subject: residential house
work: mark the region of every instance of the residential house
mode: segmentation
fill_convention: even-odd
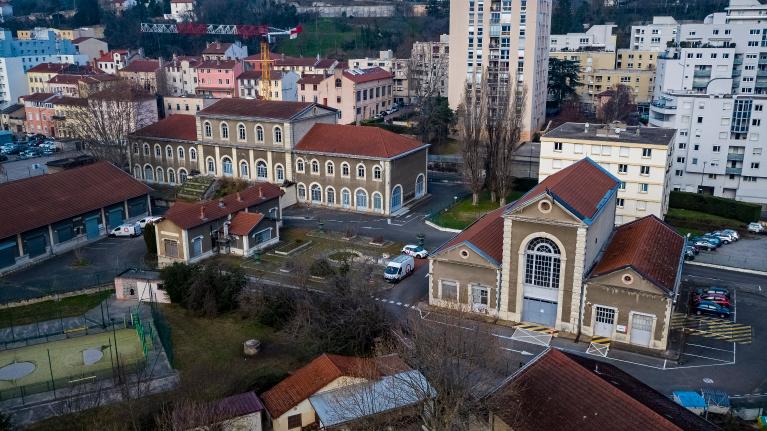
[[[171,12],[168,16],[166,13],[166,18],[175,20],[178,22],[190,22],[195,21],[196,17],[194,10],[194,0],[171,0],[170,3]]]
[[[146,91],[153,94],[158,93],[164,93],[163,91],[159,91],[160,85],[164,85],[165,79],[163,75],[164,69],[162,66],[162,59],[139,59],[133,61],[116,73],[121,78],[126,79],[134,83],[141,88]]]
[[[90,65],[83,65],[64,63],[41,63],[29,69],[26,73],[28,82],[29,94],[47,92],[55,92],[50,87],[49,83],[52,79],[61,74],[76,77],[89,76],[104,73]]]
[[[158,271],[146,271],[133,268],[129,268],[116,276],[114,279],[114,284],[115,296],[117,300],[130,300],[148,302],[169,303],[171,302],[166,291],[163,286],[163,281]]]
[[[22,97],[20,100],[23,102],[26,116],[25,129],[28,133],[34,133],[41,134],[52,137],[56,136],[55,122],[54,118],[55,112],[54,105],[54,101],[58,96],[51,93],[35,93],[30,95]]]
[[[178,56],[174,54],[173,58],[164,64],[165,85],[161,94],[175,96],[187,96],[196,94],[197,80],[196,66],[202,61],[196,57]]]
[[[273,70],[296,72],[300,76],[307,74],[320,74],[327,75],[332,74],[339,65],[339,61],[334,59],[326,59],[318,57],[293,57],[282,54],[274,53],[270,53],[270,59],[273,60],[272,65]],[[251,70],[261,70],[261,54],[256,54],[246,58],[245,60]]]
[[[378,67],[367,69],[350,69],[344,70],[338,69],[331,75],[322,77],[315,74],[309,74],[302,77],[298,82],[298,96],[301,101],[320,103],[338,110],[339,114],[339,124],[350,124],[374,117],[380,112],[391,108],[393,101],[392,89],[393,81],[392,73]]]
[[[281,214],[280,199],[283,193],[279,187],[268,183],[257,183],[241,191],[212,201],[191,203],[177,201],[166,213],[163,220],[155,224],[159,266],[164,267],[176,262],[193,263],[216,254],[232,254],[242,256],[248,256],[279,241],[279,231],[281,223]],[[162,168],[157,168],[157,176],[163,175]],[[147,179],[155,174],[147,169]]]
[[[206,43],[206,47],[201,53],[203,61],[242,60],[249,56],[247,46],[238,41],[231,43],[217,42]]]
[[[103,52],[109,51],[107,42],[92,36],[82,36],[71,40],[78,53],[87,56],[89,62],[94,62],[103,55]]]
[[[427,192],[427,173],[428,145],[412,138],[396,134],[377,127],[363,127],[333,124],[315,124],[294,148],[295,168],[293,179],[297,184],[297,198],[300,203],[354,211],[381,214],[387,216],[395,215],[407,205],[424,197]]]
[[[207,96],[215,98],[229,98],[236,97],[237,93],[237,77],[245,70],[242,62],[238,60],[205,60],[196,65],[195,69],[197,80],[195,91],[198,96]]]
[[[522,367],[488,397],[489,414],[486,429],[490,431],[526,431],[549,430],[567,428],[582,431],[596,431],[629,429],[682,431],[712,431],[720,429],[696,414],[677,404],[669,398],[610,363],[549,348]]]
[[[162,101],[164,109],[164,116],[168,116],[178,114],[193,115],[201,110],[206,108],[219,100],[210,97],[186,96],[164,96]]]
[[[16,136],[22,136],[25,132],[25,125],[26,117],[23,103],[16,103],[8,106],[0,110],[0,125],[4,131],[12,131]]]
[[[327,407],[328,398],[322,396],[334,390],[380,379],[409,371],[409,367],[396,354],[371,359],[327,354],[323,354],[290,375],[261,396],[267,411],[274,431],[285,431],[310,427],[320,428],[318,413],[327,418],[334,418]],[[334,422],[329,426],[340,425]],[[315,405],[321,410],[318,412]]]
[[[549,176],[518,200],[485,215],[430,255],[429,279],[430,305],[497,317],[507,321],[530,323],[543,331],[571,337],[583,333],[655,350],[665,350],[683,262],[684,239],[652,215],[615,229],[615,210],[620,180],[586,157]],[[612,254],[614,249],[623,257],[620,270]],[[593,283],[593,287],[589,298],[586,292]]]
[[[539,171],[538,175],[539,181],[581,159],[589,157],[621,181],[617,197],[615,223],[619,225],[651,214],[663,219],[668,209],[668,199],[671,187],[671,171],[668,167],[672,162],[672,152],[676,131],[672,129],[627,126],[621,123],[603,124],[565,123],[548,132],[541,138]]]
[[[80,75],[60,74],[50,79],[44,88],[49,92],[60,94],[72,97],[85,98],[92,94],[106,89],[111,86],[118,85],[122,82],[120,78],[114,75],[102,73],[84,76]]]
[[[102,53],[95,61],[97,67],[106,73],[115,75],[121,69],[125,67],[135,60],[144,58],[143,49],[136,50],[122,49],[118,49]]]
[[[78,138],[83,131],[78,129],[77,117],[87,111],[89,104],[88,99],[77,97],[70,97],[57,95],[53,100],[54,111],[53,122],[54,129],[56,133],[55,137],[64,138]]]
[[[297,73],[290,71],[285,72],[281,71],[273,71],[270,73],[271,87],[271,91],[270,100],[297,101],[297,83],[299,76]],[[259,70],[249,70],[240,74],[237,78],[238,97],[243,98],[262,98],[266,91],[266,86],[265,82],[262,78],[262,72]]]
[[[121,224],[127,219],[141,217],[151,213],[149,195],[150,188],[115,166],[105,161],[99,162],[52,174],[37,176],[0,184],[0,217],[3,221],[0,225],[0,273],[7,273],[102,238],[113,228]]]

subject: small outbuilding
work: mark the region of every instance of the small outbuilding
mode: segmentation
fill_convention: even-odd
[[[129,269],[118,275],[114,280],[115,292],[117,300],[135,300],[149,302],[170,303],[171,301],[163,287],[162,280],[158,271],[146,271],[135,269]]]

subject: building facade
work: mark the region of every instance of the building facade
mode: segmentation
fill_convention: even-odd
[[[105,52],[98,57],[95,62],[99,69],[108,74],[116,75],[119,70],[129,65],[132,61],[144,58],[143,49],[135,50],[137,51],[126,49],[118,49]]]
[[[404,82],[397,82],[399,75],[395,69],[395,100],[403,86],[410,98],[442,96],[448,97],[448,86],[449,78],[448,74],[450,49],[449,48],[449,38],[448,34],[441,34],[439,41],[429,42],[414,42],[410,58],[406,65]]]
[[[671,129],[655,128],[629,127],[622,124],[603,125],[599,124],[565,123],[542,136],[540,148],[539,181],[586,157],[590,158],[621,181],[617,194],[615,224],[620,225],[651,214],[663,220],[668,208],[668,198],[671,187],[669,167],[672,161],[672,152],[676,131]]]
[[[630,47],[635,50],[654,51],[664,51],[668,43],[676,40],[679,24],[673,17],[665,16],[654,16],[651,24],[641,25],[635,25],[631,27],[631,38]]]
[[[87,56],[89,62],[92,62],[99,58],[103,52],[108,52],[108,45],[104,40],[89,36],[85,36],[81,37],[78,37],[72,40],[72,42],[78,53]]]
[[[163,93],[161,86],[165,84],[164,69],[162,65],[162,59],[140,59],[133,61],[128,65],[117,72],[118,76],[133,83],[144,90],[152,94]]]
[[[636,319],[637,335],[627,342],[642,347],[663,350],[667,347],[671,313],[680,278],[684,239],[658,219],[650,216],[616,228],[614,218],[619,181],[587,157],[548,177],[517,201],[485,215],[432,254],[429,259],[429,301],[431,305],[472,313],[494,316],[504,320],[528,323],[545,333],[555,329],[563,337],[582,333],[610,338],[617,342],[627,341],[620,335],[634,332],[634,326],[617,323],[616,316],[643,315],[645,319]],[[589,297],[589,285],[600,277],[626,270],[632,268],[641,275],[625,274],[618,277],[623,281],[599,278],[610,287],[603,290],[593,288]],[[659,269],[655,263],[659,258],[670,264]],[[644,286],[645,279],[650,279],[654,287]]]
[[[464,99],[464,94],[467,87],[478,90],[482,79],[489,79],[489,86],[518,88],[519,83],[526,88],[522,139],[527,140],[544,125],[547,93],[550,27],[552,0],[533,0],[525,2],[513,2],[509,0],[474,1],[450,0],[450,29],[449,44],[450,48],[448,97],[451,108],[456,109]]]
[[[602,50],[602,51],[615,52],[617,43],[617,37],[614,33],[615,25],[609,24],[605,25],[597,25],[591,26],[585,33],[569,33],[562,35],[550,35],[550,51],[577,51],[585,49]]]
[[[195,68],[197,82],[195,91],[198,96],[206,96],[216,98],[229,98],[236,97],[237,93],[237,78],[244,70],[244,63],[238,60],[206,60],[199,63]]]
[[[207,43],[205,48],[201,53],[203,61],[209,61],[238,60],[242,60],[248,57],[248,48],[239,41],[231,43],[215,42]]]
[[[171,0],[170,5],[171,9],[171,13],[167,18],[173,19],[179,22],[190,22],[195,20],[196,16],[194,10],[194,0]]]
[[[187,57],[174,55],[172,59],[164,64],[164,70],[165,83],[164,87],[165,95],[174,96],[187,96],[196,94],[197,80],[196,66],[202,61],[196,57]]]
[[[81,65],[66,63],[41,63],[27,70],[26,74],[28,83],[28,88],[29,94],[47,92],[55,92],[51,87],[50,81],[58,75],[66,75],[74,77],[90,76],[95,75],[102,74],[102,72],[89,65]]]
[[[298,101],[298,96],[297,92],[299,76],[297,73],[290,71],[274,71],[270,72],[271,88],[270,100],[287,101]],[[267,86],[265,82],[262,78],[262,71],[250,70],[242,73],[237,77],[237,97],[244,98],[261,98],[267,91]]]
[[[166,117],[172,115],[176,114],[193,115],[201,110],[206,108],[216,102],[218,99],[205,97],[187,96],[164,96],[163,101],[164,113]]]

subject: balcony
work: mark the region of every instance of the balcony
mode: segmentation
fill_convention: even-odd
[[[758,69],[756,75],[758,77],[767,77],[767,69]]]
[[[710,78],[711,74],[711,70],[710,69],[707,69],[703,70],[695,70],[693,76],[696,78]]]
[[[742,168],[733,168],[729,167],[725,169],[725,174],[732,175],[741,175],[742,171]]]
[[[741,57],[735,57],[733,63],[733,64],[737,66],[738,65],[742,65],[743,61],[743,58]]]
[[[767,81],[756,81],[755,84],[755,88],[766,89],[767,89]]]
[[[727,161],[743,161],[744,159],[744,154],[730,153],[728,153],[727,157]]]

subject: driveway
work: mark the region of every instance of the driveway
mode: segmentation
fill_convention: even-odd
[[[75,291],[112,281],[115,275],[130,267],[144,267],[143,258],[146,252],[146,248],[143,237],[135,238],[106,238],[87,245],[77,251],[71,251],[51,258],[40,263],[0,278],[0,303],[38,297],[54,293]],[[88,263],[82,267],[71,265],[78,259],[78,255]]]

